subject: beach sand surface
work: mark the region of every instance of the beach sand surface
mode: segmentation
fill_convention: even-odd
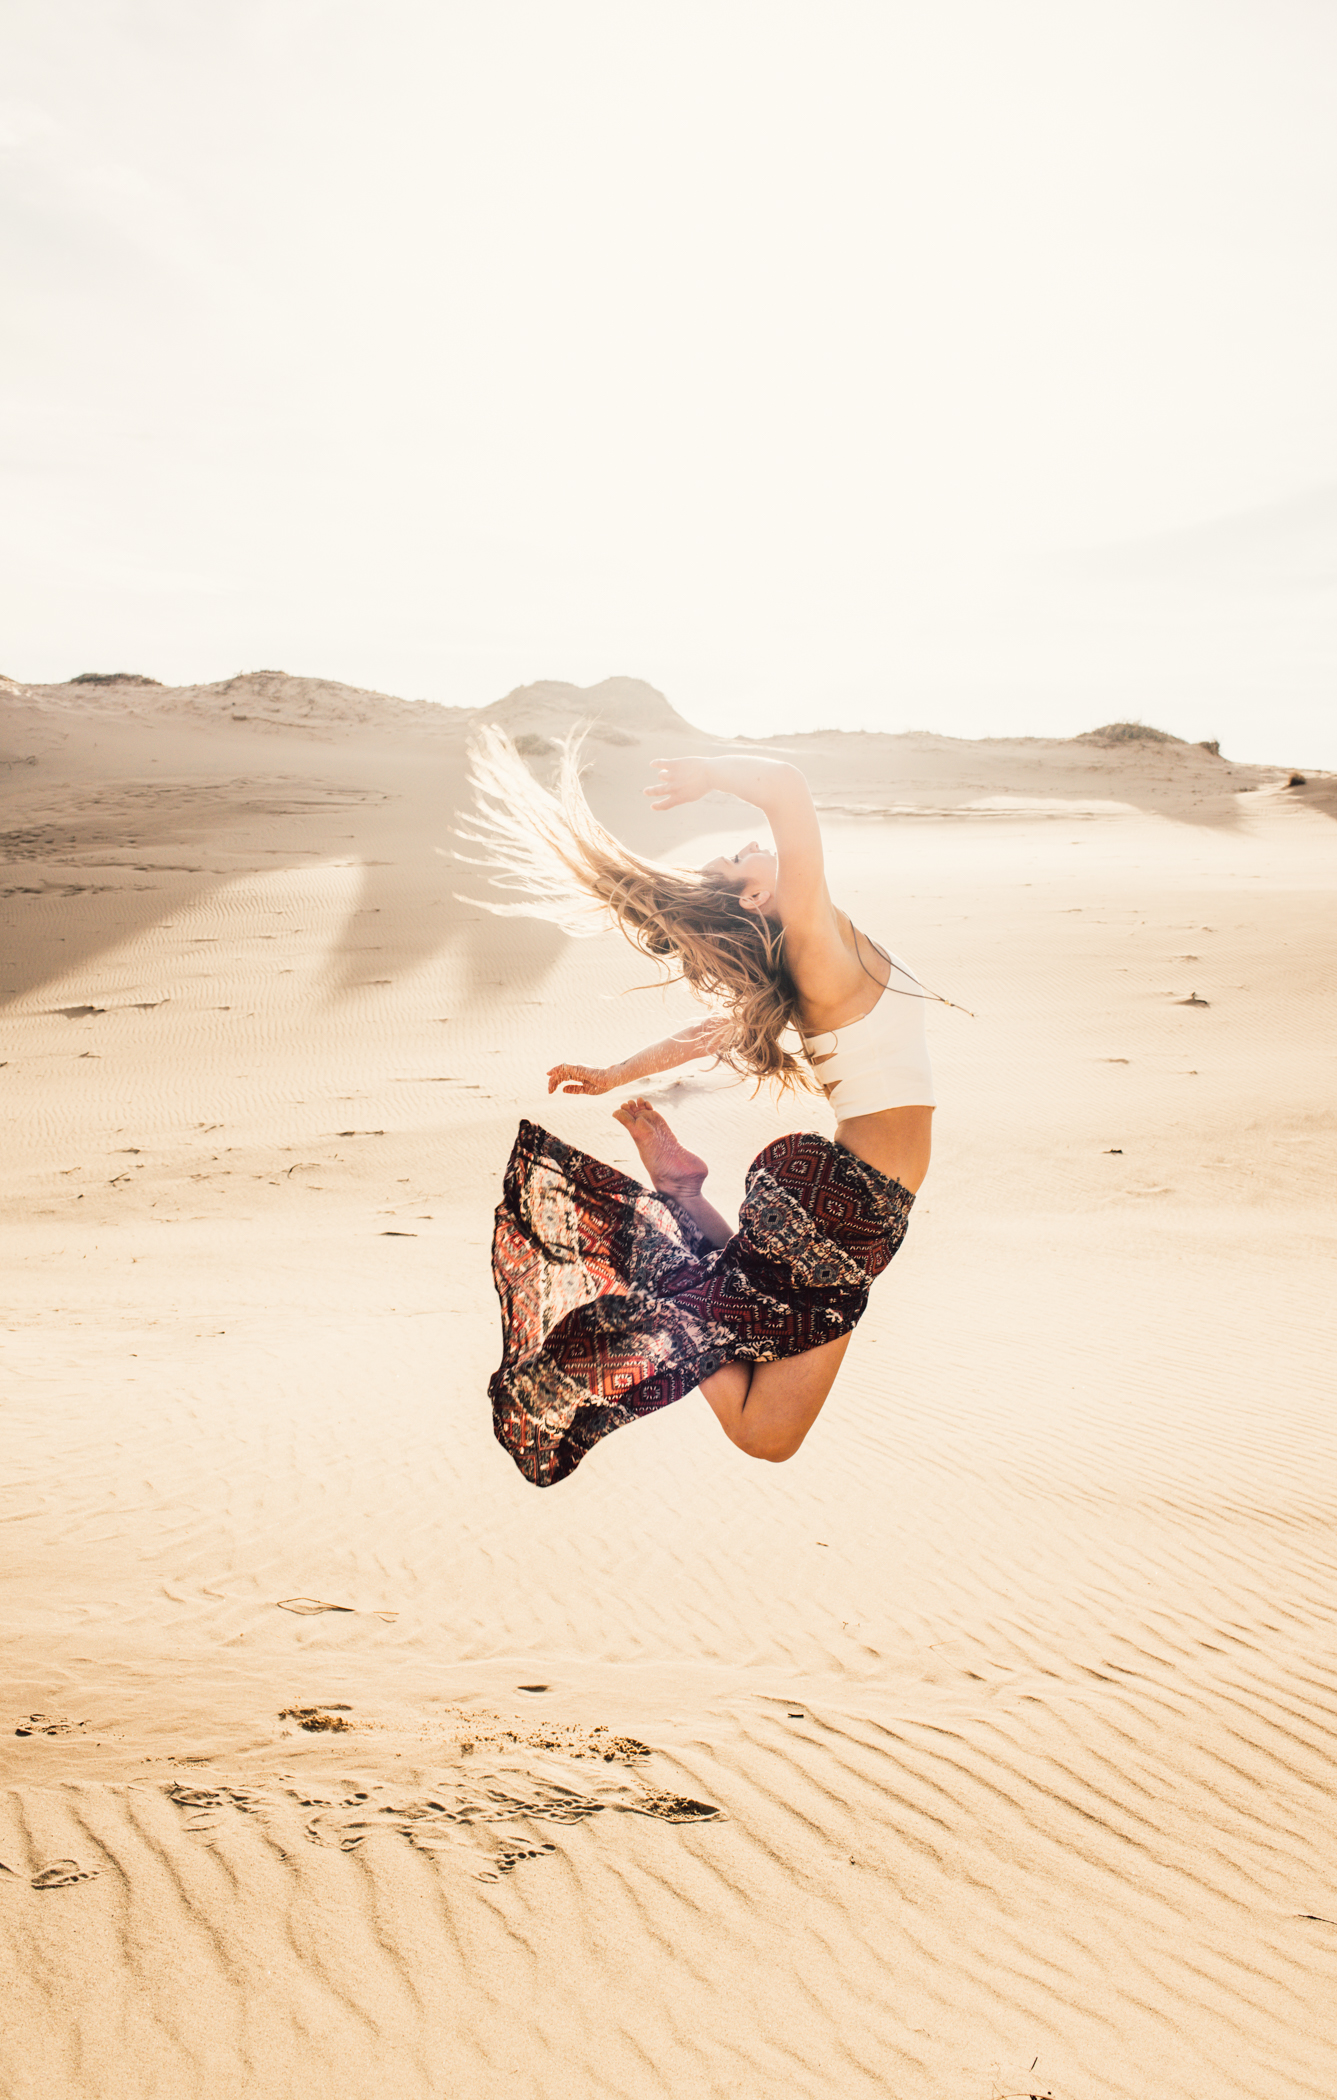
[[[609,1439],[557,1490],[530,1489],[492,1438],[485,1388],[499,1351],[488,1242],[500,1176],[520,1115],[635,1171],[609,1099],[548,1099],[548,1064],[617,1058],[694,1011],[614,934],[583,942],[479,908],[485,877],[454,856],[472,717],[276,672],[203,688],[6,686],[0,694],[4,1540],[0,1738],[0,2092],[15,2100],[282,2100],[325,2087],[354,2099],[989,2100],[1328,2100],[1337,2087],[1337,1538],[1330,1324],[1334,1154],[1335,785],[1173,744],[820,734],[758,746],[802,763],[823,809],[834,895],[966,1013],[930,1009],[939,1103],[933,1170],[820,1421],[793,1463],[757,1466],[727,1444],[698,1394]],[[657,818],[639,795],[652,756],[711,747],[647,686],[616,679],[592,690],[536,686],[489,709],[548,767],[553,737],[588,716],[591,801],[618,831],[671,859],[735,847],[757,819],[725,796]],[[784,1128],[829,1127],[819,1099],[771,1100],[699,1065],[647,1088],[713,1171],[707,1192],[731,1212],[752,1154]]]

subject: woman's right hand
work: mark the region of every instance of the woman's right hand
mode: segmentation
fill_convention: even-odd
[[[555,1092],[588,1095],[600,1095],[610,1090],[615,1083],[611,1068],[596,1068],[578,1064],[560,1064],[550,1069],[547,1075],[549,1095]]]

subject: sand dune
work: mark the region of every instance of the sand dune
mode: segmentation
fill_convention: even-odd
[[[499,1170],[521,1113],[631,1168],[607,1100],[547,1100],[547,1063],[620,1054],[690,1009],[614,939],[578,943],[458,901],[479,879],[451,857],[471,717],[266,672],[213,687],[77,686],[3,692],[3,968],[5,1544],[0,2090],[18,2100],[284,2100],[319,2083],[362,2096],[665,2096],[1289,2100],[1337,2089],[1337,1846],[1332,1824],[1334,1443],[1326,1311],[1332,1242],[1333,787],[1177,744],[821,735],[787,741],[824,804],[836,894],[973,1016],[934,1010],[941,1109],[933,1173],[820,1424],[792,1465],[763,1469],[731,1450],[696,1397],[608,1440],[560,1490],[531,1491],[492,1442],[484,1389],[498,1351],[487,1244]],[[615,679],[591,691],[535,686],[484,711],[545,752],[578,714],[592,716],[590,795],[616,828],[673,855],[754,822],[725,798],[657,820],[638,795],[649,755],[703,743],[652,689]],[[755,1098],[703,1070],[657,1089],[729,1206],[758,1145],[822,1109]]]

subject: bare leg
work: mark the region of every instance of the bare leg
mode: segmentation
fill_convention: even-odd
[[[816,1419],[833,1384],[851,1338],[848,1333],[832,1341],[778,1362],[753,1365],[735,1361],[703,1379],[700,1388],[729,1439],[750,1456],[779,1463],[793,1456]]]
[[[734,1361],[702,1380],[700,1388],[728,1437],[749,1456],[778,1463],[794,1455],[815,1420],[835,1380],[851,1336],[847,1334],[792,1358],[754,1366]],[[713,1246],[723,1246],[732,1235],[730,1226],[700,1193],[708,1170],[705,1162],[682,1146],[663,1117],[646,1099],[638,1097],[624,1103],[613,1113],[631,1135],[654,1188],[674,1197],[693,1217]]]
[[[701,1193],[708,1170],[706,1162],[683,1148],[660,1113],[645,1098],[637,1097],[623,1103],[613,1114],[632,1137],[655,1190],[671,1196],[691,1215],[713,1247],[722,1247],[732,1236],[732,1229]]]

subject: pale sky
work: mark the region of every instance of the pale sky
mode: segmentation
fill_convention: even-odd
[[[0,224],[4,277],[0,671],[33,681],[122,668],[181,683],[270,666],[466,705],[538,678],[646,677],[702,725],[750,733],[838,724],[982,734],[1065,733],[1135,715],[1250,759],[1337,764],[1337,6],[1316,0],[408,0],[6,0],[0,20]]]

